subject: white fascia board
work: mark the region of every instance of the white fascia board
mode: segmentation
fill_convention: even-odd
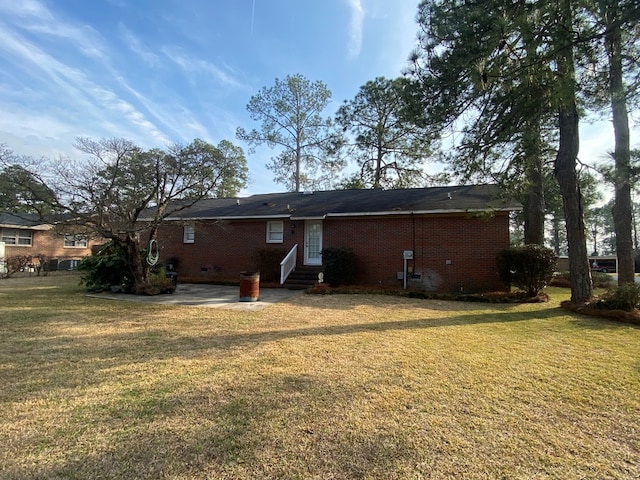
[[[415,210],[411,211],[391,211],[369,212],[327,213],[323,215],[300,216],[283,214],[277,215],[249,216],[200,217],[167,217],[163,220],[172,221],[205,221],[228,220],[250,220],[277,219],[306,220],[322,220],[328,217],[351,217],[374,216],[408,215],[415,214],[440,214],[481,213],[491,211],[500,212],[521,211],[523,207],[510,207],[508,208],[460,209]],[[151,219],[139,219],[139,221],[151,221]]]
[[[42,224],[31,226],[18,225],[8,224],[0,224],[0,228],[6,228],[24,230],[31,230],[42,231],[49,230],[54,227],[51,225],[46,224]]]
[[[327,216],[335,217],[368,216],[380,216],[401,215],[424,214],[440,214],[463,213],[481,213],[489,211],[503,212],[516,211],[522,210],[522,206],[517,208],[485,209],[450,209],[428,210],[402,211],[363,212],[359,213],[327,213]]]
[[[327,217],[326,213],[325,215],[315,216],[291,216],[291,220],[293,221],[312,220],[323,220]]]
[[[248,220],[279,219],[285,219],[290,217],[290,215],[283,214],[279,215],[250,216],[233,216],[211,217],[167,217],[163,220],[172,221],[209,221],[232,220]],[[140,221],[144,221],[146,219],[139,219]]]

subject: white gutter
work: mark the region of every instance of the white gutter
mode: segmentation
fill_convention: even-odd
[[[298,220],[324,220],[329,214],[310,216],[293,216],[293,215],[289,218],[293,221]]]
[[[483,209],[469,209],[465,210],[461,209],[441,209],[435,210],[413,211],[408,211],[404,210],[400,211],[366,212],[358,213],[327,213],[326,216],[337,217],[366,216],[375,216],[398,215],[429,214],[465,213],[481,213],[489,211],[497,211],[501,212],[516,211],[523,210],[520,206],[519,208]]]
[[[167,217],[163,220],[174,221],[236,220],[246,220],[275,219],[279,218],[283,219],[300,220],[322,220],[328,217],[352,217],[375,216],[405,215],[424,214],[442,214],[481,213],[493,211],[498,212],[521,211],[523,207],[513,207],[509,208],[492,208],[470,209],[446,209],[410,211],[404,210],[392,211],[370,212],[328,213],[321,215],[298,216],[290,214],[262,215],[256,216],[238,216],[204,217],[200,216],[192,217]],[[143,218],[138,221],[152,221],[152,219]]]
[[[40,224],[32,226],[19,225],[11,224],[0,224],[0,228],[20,229],[23,230],[49,230],[54,227],[52,225],[44,224]]]
[[[162,220],[175,221],[185,221],[222,220],[238,220],[257,219],[290,218],[290,215],[284,214],[279,214],[277,215],[246,216],[236,216],[214,217],[204,217],[200,216],[194,217],[166,217]],[[139,219],[139,221],[152,221],[155,219],[145,218],[143,219]]]

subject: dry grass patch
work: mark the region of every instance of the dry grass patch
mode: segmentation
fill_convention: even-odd
[[[637,478],[640,474],[640,327],[575,315],[557,307],[568,293],[553,289],[551,303],[519,305],[470,304],[368,295],[304,296],[254,312],[116,302],[85,297],[74,276],[0,280],[0,409],[0,478],[165,478],[169,479],[214,478],[372,478]]]

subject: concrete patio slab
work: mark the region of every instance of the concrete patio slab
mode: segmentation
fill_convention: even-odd
[[[298,290],[289,290],[285,288],[260,288],[258,302],[239,302],[239,286],[226,286],[202,284],[179,284],[173,294],[167,294],[151,296],[116,293],[110,293],[88,294],[88,296],[104,299],[172,305],[178,305],[217,308],[246,311],[258,311],[270,305],[301,295],[302,291]]]

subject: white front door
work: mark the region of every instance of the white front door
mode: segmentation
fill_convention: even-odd
[[[304,257],[304,265],[321,265],[322,263],[321,253],[322,247],[322,222],[319,220],[307,220],[305,223],[305,234]]]

